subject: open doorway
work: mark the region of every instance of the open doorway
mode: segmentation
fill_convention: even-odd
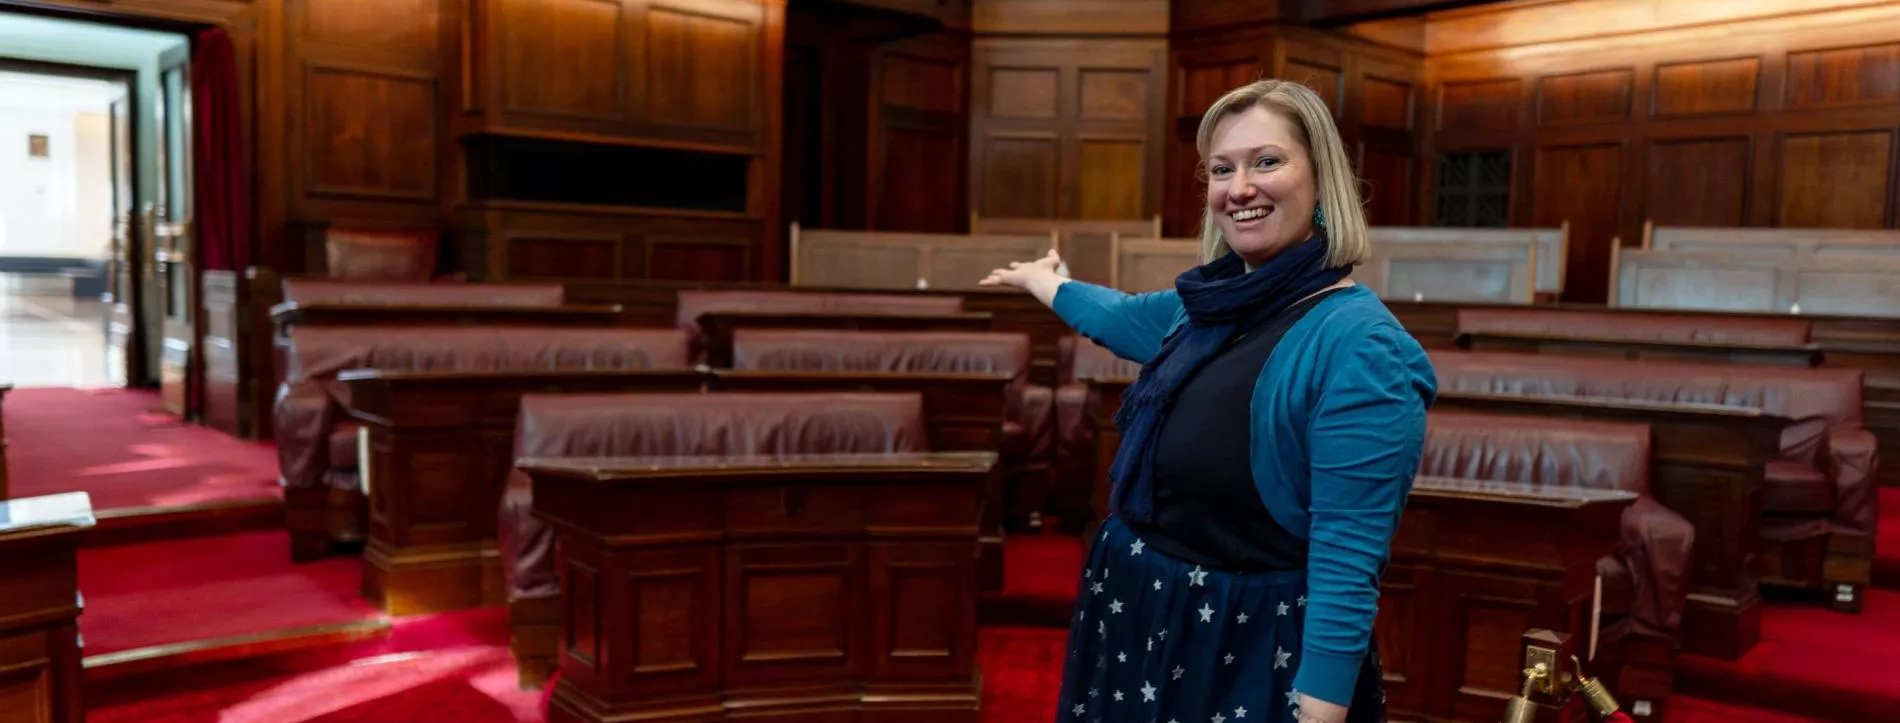
[[[107,267],[112,254],[115,133],[114,117],[127,111],[134,81],[131,73],[56,74],[24,71],[25,66],[0,63],[0,367],[15,386],[99,387],[114,384],[107,367],[105,316],[102,311]]]
[[[51,386],[78,387],[131,386],[164,388],[166,407],[182,413],[193,299],[187,235],[190,228],[189,38],[182,34],[0,12],[0,375],[17,387]],[[171,348],[173,335],[187,340],[182,350]]]

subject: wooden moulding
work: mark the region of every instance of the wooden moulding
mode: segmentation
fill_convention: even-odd
[[[714,458],[528,459],[520,466],[533,480],[535,514],[555,528],[562,593],[559,669],[550,718],[554,722],[752,720],[974,723],[978,718],[981,679],[976,667],[977,541],[984,491],[998,457],[990,451],[913,454]]]

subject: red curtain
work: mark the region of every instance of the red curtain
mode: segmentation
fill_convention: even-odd
[[[250,189],[244,164],[240,107],[233,47],[228,33],[220,27],[199,31],[194,41],[190,72],[193,110],[193,166],[195,213],[200,270],[243,271],[253,259],[253,237],[250,221]]]
[[[254,259],[254,236],[251,221],[251,188],[245,162],[234,48],[228,33],[222,27],[200,30],[193,39],[189,74],[192,106],[191,148],[195,260],[196,272],[229,271],[241,273]],[[188,416],[204,413],[204,369],[201,361],[188,366],[187,401]],[[202,346],[205,321],[201,307],[191,311],[197,336],[195,346]]]

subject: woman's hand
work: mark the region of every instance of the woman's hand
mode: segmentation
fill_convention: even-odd
[[[1301,694],[1296,715],[1297,723],[1343,723],[1347,720],[1348,707],[1331,703]]]
[[[1070,280],[1056,272],[1062,260],[1052,248],[1044,257],[1028,262],[1011,262],[1008,268],[996,269],[979,282],[979,286],[1012,286],[1028,291],[1046,305],[1051,303],[1057,289]]]

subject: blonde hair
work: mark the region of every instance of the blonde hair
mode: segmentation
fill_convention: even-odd
[[[1209,153],[1213,134],[1220,121],[1258,106],[1290,120],[1314,165],[1318,190],[1317,202],[1324,217],[1328,251],[1326,262],[1329,268],[1356,265],[1366,262],[1370,251],[1366,218],[1357,187],[1358,182],[1329,109],[1316,93],[1300,83],[1275,79],[1262,79],[1232,90],[1215,102],[1204,114],[1196,138],[1198,152],[1204,160]],[[1232,249],[1213,218],[1211,205],[1204,209],[1200,232],[1203,264],[1226,255]]]

